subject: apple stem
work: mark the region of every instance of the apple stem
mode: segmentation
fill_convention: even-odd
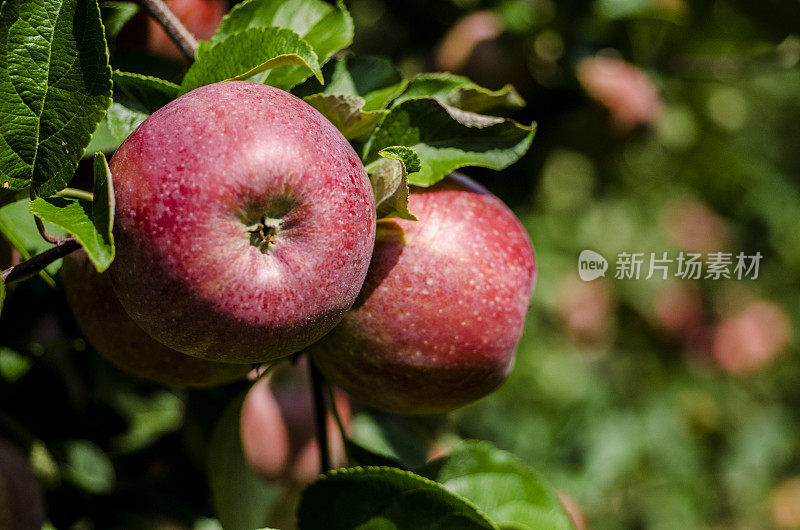
[[[194,36],[184,25],[165,3],[164,0],[139,0],[142,5],[152,18],[158,22],[169,36],[173,40],[184,55],[192,62],[196,51],[198,47],[198,42]]]
[[[2,279],[6,284],[26,279],[38,273],[51,263],[81,248],[81,246],[75,237],[68,237],[59,239],[55,246],[16,265],[2,271]]]
[[[320,453],[320,457],[321,473],[323,474],[331,469],[331,462],[328,437],[327,432],[327,413],[325,399],[325,382],[323,377],[314,363],[309,359],[311,385],[312,389],[314,409],[316,435]]]

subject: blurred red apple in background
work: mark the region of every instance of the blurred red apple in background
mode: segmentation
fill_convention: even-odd
[[[522,332],[535,280],[535,259],[529,238],[517,218],[500,200],[464,176],[452,175],[431,188],[412,188],[408,208],[419,220],[380,220],[371,266],[363,288],[352,310],[332,332],[309,348],[314,361],[328,380],[365,404],[395,413],[414,414],[446,412],[485,396],[505,380],[513,363],[515,349]]]
[[[590,343],[607,342],[613,334],[611,326],[613,299],[612,295],[606,283],[600,280],[589,282],[585,282],[570,274],[558,287],[556,297],[557,310],[571,339],[577,342],[586,342]]]
[[[477,45],[484,41],[493,39],[499,36],[503,31],[502,21],[493,13],[489,11],[476,11],[458,20],[446,34],[436,50],[435,61],[437,69],[445,71],[458,72],[463,69]]]
[[[701,253],[712,251],[718,251],[725,248],[728,232],[726,222],[707,206],[701,202],[690,199],[681,199],[668,203],[662,212],[661,223],[665,232],[680,249],[688,252]]]
[[[670,285],[657,291],[654,308],[657,325],[670,336],[677,338],[685,338],[690,336],[702,325],[703,309],[702,295],[698,287],[693,284],[678,283],[680,284]]]
[[[791,477],[780,483],[772,492],[770,505],[772,520],[777,529],[784,530],[796,530],[800,529],[800,477]]]
[[[629,129],[637,125],[650,124],[661,114],[663,104],[656,88],[649,76],[638,67],[618,58],[606,56],[597,56],[581,60],[576,67],[576,76],[587,94],[608,109],[615,122],[623,129]]]
[[[66,297],[74,316],[86,339],[102,357],[125,372],[166,385],[201,388],[227,383],[244,377],[250,369],[248,365],[218,363],[195,358],[168,348],[145,333],[125,312],[114,292],[108,274],[98,274],[85,252],[81,250],[66,257],[63,262],[62,275]]]
[[[256,382],[246,396],[241,413],[241,438],[245,456],[251,467],[266,481],[287,480],[296,484],[304,484],[312,481],[319,475],[320,465],[319,446],[314,434],[314,415],[311,390],[309,385],[307,361],[302,360],[296,365],[283,364],[275,368],[274,372]],[[328,435],[332,466],[337,467],[345,464],[345,450],[333,414],[329,413],[327,420]],[[346,429],[349,424],[351,415],[349,402],[343,392],[335,390],[336,408]]]
[[[19,449],[7,441],[0,438],[0,527],[4,530],[41,530],[45,517],[44,499],[40,484],[30,468],[26,459]]]
[[[182,96],[153,113],[126,139],[110,161],[117,199],[114,232],[117,256],[110,269],[114,289],[127,313],[151,336],[175,350],[209,360],[241,363],[266,362],[290,355],[319,339],[337,324],[355,300],[366,275],[374,242],[376,216],[371,185],[360,159],[343,135],[313,107],[287,92],[255,82],[228,81],[205,86]]]
[[[765,300],[757,300],[750,303],[737,314],[725,318],[715,327],[713,334],[712,353],[717,363],[726,371],[733,374],[745,374],[754,372],[770,362],[788,343],[790,332],[790,321],[784,310],[775,304]]]

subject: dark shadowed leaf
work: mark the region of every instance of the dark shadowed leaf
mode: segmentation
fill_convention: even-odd
[[[107,38],[114,37],[118,34],[126,23],[139,11],[139,7],[136,3],[124,1],[105,1],[100,5],[101,15]]]
[[[447,530],[498,529],[492,522],[469,502],[447,491],[439,484],[407,471],[388,467],[365,467],[332,471],[309,486],[303,494],[298,512],[299,530],[316,530],[322,528],[327,530],[378,529],[415,530]]]

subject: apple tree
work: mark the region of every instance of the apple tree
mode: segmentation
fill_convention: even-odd
[[[386,58],[348,53],[355,27],[346,6],[317,0],[245,0],[223,14],[219,3],[140,2],[81,0],[5,0],[0,11],[0,229],[2,233],[0,311],[8,324],[27,319],[26,296],[68,305],[80,331],[58,350],[64,355],[90,347],[129,378],[104,365],[79,403],[123,410],[127,428],[106,424],[93,412],[58,437],[14,407],[0,412],[4,446],[0,471],[0,501],[0,522],[11,528],[153,527],[154,521],[101,510],[95,521],[80,510],[93,498],[127,486],[137,473],[135,455],[144,450],[159,452],[158,438],[187,421],[186,450],[198,466],[159,491],[168,499],[181,497],[181,483],[208,493],[214,511],[185,509],[182,517],[199,527],[249,530],[269,525],[307,529],[369,528],[540,529],[572,528],[572,522],[548,482],[521,460],[485,441],[444,439],[445,413],[492,393],[510,372],[535,282],[536,266],[528,235],[508,206],[456,170],[469,166],[501,170],[516,162],[530,147],[536,128],[504,116],[526,104],[511,85],[493,91],[447,72],[407,76]],[[39,360],[13,351],[26,337],[3,331],[3,375],[8,391]],[[49,492],[69,484],[76,489],[43,510],[39,484],[30,478],[23,452]],[[117,433],[109,447],[100,447],[90,439],[109,430]],[[72,364],[61,376],[84,380]],[[358,422],[350,410],[373,412]],[[151,385],[146,396],[133,391],[139,385]],[[142,60],[141,46],[158,57]]]

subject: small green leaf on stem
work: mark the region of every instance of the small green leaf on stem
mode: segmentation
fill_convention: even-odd
[[[411,220],[416,220],[415,216],[408,211],[409,188],[408,183],[408,174],[420,171],[420,159],[412,149],[400,146],[391,146],[380,151],[380,156],[387,159],[383,162],[377,161],[370,165],[368,169],[375,199],[376,209],[378,219],[395,217]]]
[[[92,202],[79,199],[71,199],[59,197],[38,198],[30,203],[30,211],[41,219],[60,227],[76,237],[99,272],[103,272],[110,266],[115,254],[112,231],[113,225],[114,201],[113,186],[109,169],[103,154],[98,152],[94,161],[95,182]]]
[[[364,99],[357,96],[348,95],[314,94],[303,99],[315,108],[332,123],[349,140],[356,139],[370,134],[387,111],[383,110],[371,111],[364,111]]]
[[[197,52],[195,61],[184,78],[179,92],[183,94],[201,86],[225,80],[247,80],[260,73],[280,66],[299,65],[315,75],[321,83],[323,80],[318,59],[310,44],[293,31],[288,29],[273,27],[268,28],[252,27],[234,33],[221,40],[200,47]],[[294,85],[290,84],[272,84],[288,91]]]

